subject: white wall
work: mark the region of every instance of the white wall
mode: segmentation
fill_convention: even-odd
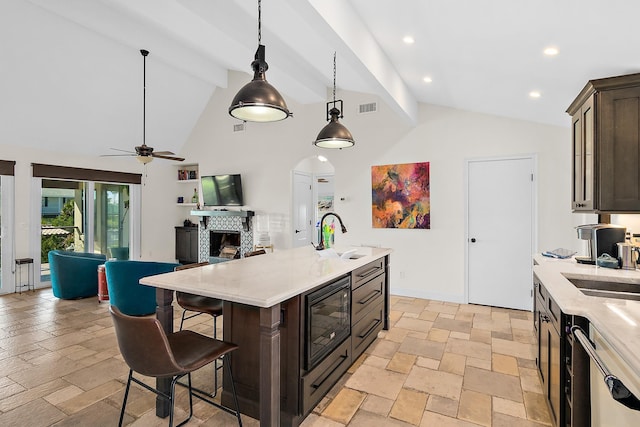
[[[338,91],[338,97],[344,98],[345,118],[341,121],[352,133],[356,141],[355,148],[334,151],[315,148],[311,142],[325,123],[325,105],[300,106],[287,101],[294,117],[281,122],[265,124],[248,123],[244,132],[232,132],[233,124],[238,122],[227,114],[229,104],[238,89],[251,79],[247,74],[231,73],[229,80],[229,89],[215,91],[181,154],[189,161],[199,162],[201,174],[242,173],[246,207],[267,214],[279,222],[280,228],[271,230],[272,241],[279,250],[290,246],[290,209],[291,185],[290,172],[301,160],[317,154],[324,154],[335,168],[336,212],[340,214],[349,230],[348,234],[336,236],[336,243],[376,245],[393,248],[391,275],[392,293],[461,301],[464,294],[464,216],[465,190],[463,182],[465,159],[535,153],[538,159],[538,245],[540,249],[573,248],[578,246],[573,228],[575,219],[570,212],[570,129],[427,105],[421,105],[419,123],[414,129],[401,122],[386,106],[378,103],[378,113],[365,115],[356,114],[358,104],[380,100],[371,95]],[[431,230],[371,229],[371,193],[370,170],[373,165],[426,161],[431,162]]]

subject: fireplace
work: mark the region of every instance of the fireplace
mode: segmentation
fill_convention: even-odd
[[[240,258],[240,248],[241,244],[240,233],[239,231],[221,230],[209,230],[209,257],[220,257],[224,248],[234,248],[237,252],[233,258]]]
[[[201,217],[198,229],[198,256],[199,262],[212,262],[212,260],[228,260],[228,258],[220,259],[219,253],[225,246],[237,248],[237,257],[242,258],[244,254],[253,250],[253,236],[251,220],[254,215],[254,211],[211,211],[199,210],[197,211],[191,211],[191,215],[197,216]]]

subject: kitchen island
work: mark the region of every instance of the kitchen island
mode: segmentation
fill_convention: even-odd
[[[259,418],[261,426],[298,425],[309,411],[304,394],[305,380],[309,381],[323,367],[330,373],[318,382],[312,381],[307,388],[323,390],[336,380],[337,365],[350,365],[354,360],[350,357],[354,349],[360,352],[375,338],[375,332],[381,328],[388,328],[389,306],[388,266],[391,249],[360,247],[350,259],[320,257],[317,251],[309,246],[216,264],[143,278],[140,283],[157,288],[157,316],[166,331],[173,331],[173,291],[181,291],[225,300],[224,338],[232,342],[238,337],[240,348],[231,355],[234,372],[239,372],[237,381],[241,410],[251,416]],[[351,342],[351,335],[342,342],[335,352],[347,352],[334,363],[328,363],[333,356],[329,354],[312,369],[305,365],[305,346],[302,337],[305,322],[303,305],[306,295],[344,278],[349,278],[354,293],[359,289],[372,289],[371,295],[353,303],[353,310],[360,304],[369,306],[370,300],[379,302],[365,312],[355,314],[351,320],[362,320],[358,325],[350,324],[353,330],[371,320],[373,325],[361,334],[367,340]],[[164,401],[157,399],[156,414],[165,417],[169,409]],[[243,378],[249,378],[252,371],[257,385],[243,383]],[[158,386],[167,390],[167,381],[159,379]],[[226,377],[222,400],[228,400]],[[251,348],[247,348],[252,336],[257,343]],[[378,320],[369,318],[379,310]],[[294,365],[293,371],[280,368]],[[286,339],[281,340],[281,330],[286,333]],[[288,379],[281,383],[282,376]],[[317,393],[313,401],[319,400]],[[297,376],[291,373],[298,370]]]
[[[595,368],[591,358],[609,359],[604,365],[636,394],[640,397],[640,303],[637,299],[640,294],[640,271],[612,269],[577,263],[574,259],[556,260],[538,255],[534,257],[534,328],[538,341],[537,365],[552,419],[554,425],[590,426],[597,425],[601,418],[606,417],[608,425],[629,425],[622,421],[614,422],[614,414],[633,419],[636,426],[639,416],[612,399],[604,386],[603,377]],[[601,291],[614,285],[625,292]],[[585,334],[576,333],[584,338],[572,334],[573,328],[580,328]],[[593,348],[594,354],[589,355],[583,348]]]

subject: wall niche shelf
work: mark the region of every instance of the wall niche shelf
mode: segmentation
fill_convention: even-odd
[[[176,165],[176,180],[177,184],[176,191],[176,197],[174,201],[178,207],[184,207],[193,208],[198,206],[198,203],[201,203],[201,189],[199,168],[198,164],[192,163],[194,164],[182,164]],[[192,199],[194,193],[194,189],[196,189],[198,196],[198,202],[193,202]],[[182,197],[182,203],[177,201]]]

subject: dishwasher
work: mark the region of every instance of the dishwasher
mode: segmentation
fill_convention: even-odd
[[[590,359],[590,387],[591,427],[625,427],[640,426],[640,401],[637,396],[640,396],[640,380],[627,364],[593,326],[589,324],[589,337],[581,327],[573,326],[570,331],[587,353]]]

